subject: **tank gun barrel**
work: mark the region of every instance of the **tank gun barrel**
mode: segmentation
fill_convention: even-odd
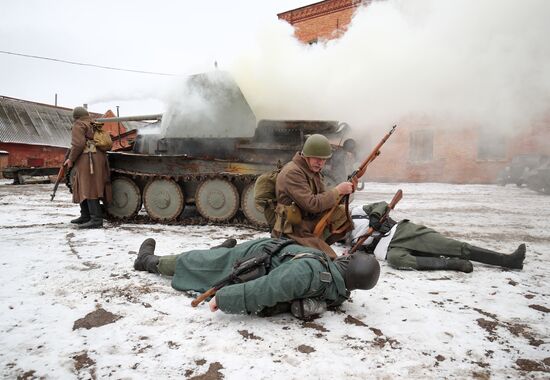
[[[101,118],[96,119],[96,122],[114,122],[135,121],[145,121],[154,120],[159,121],[163,118],[162,117],[163,114],[154,114],[150,115],[130,116],[119,117],[115,117]]]

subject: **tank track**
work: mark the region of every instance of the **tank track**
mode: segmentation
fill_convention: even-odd
[[[155,224],[178,225],[228,225],[232,226],[253,228],[261,231],[270,231],[267,227],[258,224],[248,220],[240,209],[233,218],[222,222],[209,220],[201,215],[196,210],[194,205],[185,205],[183,213],[173,220],[161,222],[155,220],[146,214],[138,213],[138,215],[126,218],[117,218],[112,216],[105,212],[106,219],[116,225],[125,223],[136,224]],[[111,177],[116,179],[116,176],[127,176],[135,182],[142,182],[157,179],[171,179],[175,181],[204,181],[210,179],[224,179],[239,183],[239,188],[254,181],[260,174],[221,173],[199,174],[198,175],[190,174],[173,176],[171,175],[151,174],[120,169],[111,169],[111,173],[115,175]],[[144,189],[140,188],[141,192]],[[188,209],[193,208],[193,210]]]

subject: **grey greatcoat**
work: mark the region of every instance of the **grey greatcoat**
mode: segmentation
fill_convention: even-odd
[[[220,289],[216,294],[216,299],[219,309],[227,313],[242,314],[257,314],[269,308],[298,299],[307,298],[317,298],[325,300],[329,306],[337,306],[347,300],[349,293],[345,287],[344,280],[336,265],[321,251],[295,244],[286,246],[273,256],[272,267],[266,275],[244,283],[228,285]],[[208,250],[195,250],[176,255],[160,257],[158,269],[161,274],[173,275],[172,286],[176,289],[204,292],[231,273],[236,261],[261,254],[264,247],[273,240],[263,238],[240,244],[233,248],[219,248]],[[302,253],[306,255],[297,256]]]
[[[416,224],[405,219],[397,223],[388,218],[381,229],[385,236],[377,236],[365,242],[365,250],[374,252],[379,259],[385,259],[393,267],[404,269],[417,269],[416,256],[437,256],[464,257],[469,251],[469,244],[445,237],[436,231],[423,225]],[[379,218],[386,212],[388,204],[384,202],[370,204],[362,207],[364,214],[362,215],[354,209],[352,213],[354,223],[353,240],[358,239],[361,234],[360,230],[368,226],[369,218],[373,216]]]
[[[80,203],[85,200],[102,199],[105,203],[109,203],[112,199],[110,176],[106,153],[99,150],[93,153],[84,153],[88,140],[93,140],[94,133],[91,124],[91,120],[89,116],[84,116],[77,119],[74,123],[72,128],[71,147],[69,158],[73,163],[74,176],[72,180],[73,200],[74,203]],[[93,168],[93,175],[91,169],[90,160]]]

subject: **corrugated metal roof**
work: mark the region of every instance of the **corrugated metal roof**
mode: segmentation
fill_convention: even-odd
[[[69,147],[71,139],[72,115],[72,109],[58,107],[6,97],[0,96],[0,142],[9,143],[19,143],[63,147]]]

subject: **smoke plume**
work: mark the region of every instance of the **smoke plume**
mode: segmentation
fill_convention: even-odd
[[[294,29],[283,20],[268,26],[259,35],[258,47],[237,59],[230,69],[258,118],[293,119],[324,119],[346,121],[358,129],[385,128],[410,116],[427,117],[449,127],[466,124],[498,128],[502,133],[528,126],[550,109],[550,45],[545,39],[550,33],[550,2],[545,0],[462,0],[389,0],[376,1],[365,7],[359,7],[346,33],[338,39],[322,42],[309,46],[299,42],[293,35]]]

